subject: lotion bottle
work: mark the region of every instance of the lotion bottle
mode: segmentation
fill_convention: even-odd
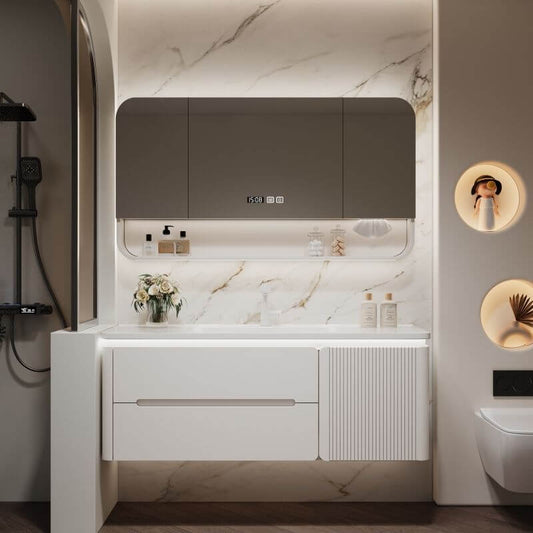
[[[162,233],[163,237],[158,243],[158,250],[159,254],[175,254],[175,242],[171,238],[171,233],[169,228],[175,227],[171,225],[165,225]]]
[[[181,230],[180,233],[180,239],[175,241],[175,247],[176,245],[175,253],[179,255],[190,255],[190,241],[187,237],[186,231]]]
[[[397,304],[392,299],[392,293],[386,293],[385,297],[385,301],[380,304],[380,327],[397,328]]]
[[[361,327],[376,328],[377,326],[377,304],[372,301],[372,293],[365,293],[365,301],[361,305]]]

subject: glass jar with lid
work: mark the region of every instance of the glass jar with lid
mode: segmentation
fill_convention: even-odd
[[[331,230],[330,234],[331,236],[330,250],[331,256],[337,256],[342,257],[346,255],[345,248],[345,237],[346,231],[341,228],[340,224],[337,224],[335,228]]]
[[[319,231],[319,227],[315,226],[312,231],[308,233],[308,238],[309,238],[307,250],[310,257],[320,257],[324,255],[324,232]]]

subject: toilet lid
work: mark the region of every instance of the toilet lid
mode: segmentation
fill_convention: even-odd
[[[533,435],[533,408],[481,408],[480,412],[483,418],[496,427],[501,430],[509,433],[529,435]]]

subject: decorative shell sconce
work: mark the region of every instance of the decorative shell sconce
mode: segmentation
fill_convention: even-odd
[[[481,309],[481,323],[486,334],[494,343],[506,349],[525,348],[533,345],[533,284],[525,280],[507,280],[493,287],[484,298]]]

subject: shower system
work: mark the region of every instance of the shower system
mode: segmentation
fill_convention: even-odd
[[[38,214],[35,195],[37,185],[42,181],[42,173],[40,161],[37,157],[22,157],[22,123],[36,121],[36,115],[28,105],[14,101],[6,94],[0,91],[0,122],[16,122],[17,126],[16,153],[16,174],[11,179],[15,181],[16,189],[15,205],[8,213],[9,217],[15,218],[16,238],[15,268],[16,274],[15,303],[0,303],[0,342],[6,336],[7,332],[1,321],[6,317],[9,321],[9,335],[11,348],[16,359],[26,369],[33,372],[48,372],[50,368],[35,368],[24,362],[17,350],[15,336],[15,318],[19,315],[33,315],[52,314],[53,306],[36,302],[30,304],[22,303],[22,219],[30,219],[31,225],[33,247],[37,263],[44,282],[64,327],[67,327],[66,319],[47,276],[41,256],[37,237],[36,218]],[[23,188],[26,192],[26,202],[23,202]]]

